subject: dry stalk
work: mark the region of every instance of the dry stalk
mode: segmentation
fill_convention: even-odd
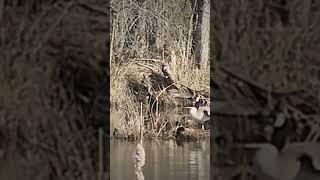
[[[157,139],[159,135],[169,121],[171,123],[168,119],[162,126],[156,136]]]
[[[143,110],[143,105],[141,101],[140,104],[140,143],[142,146],[143,140],[143,133],[144,125]]]
[[[174,83],[171,84],[165,88],[161,90],[157,96],[156,95],[156,100],[152,103],[151,110],[154,106],[154,105],[158,99],[161,95],[162,94],[165,92],[166,92],[167,89],[176,84]]]
[[[145,151],[143,145],[143,124],[142,107],[142,101],[140,104],[140,111],[141,115],[140,124],[140,141],[137,146],[134,157],[135,159],[135,169],[136,179],[139,180],[144,180],[144,176],[143,174],[142,167],[144,166],[145,162]]]

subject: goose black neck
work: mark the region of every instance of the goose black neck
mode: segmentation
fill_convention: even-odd
[[[274,130],[273,134],[271,138],[271,144],[273,144],[279,151],[283,149],[287,142],[287,138],[290,131],[290,124],[288,119],[286,119],[284,123],[284,124],[279,127],[275,127],[274,125]]]
[[[315,172],[320,172],[320,171],[313,166],[312,159],[309,155],[305,154],[303,154],[297,159],[299,160],[301,164],[301,168],[304,169],[308,169]]]
[[[282,150],[285,145],[287,141],[285,140],[287,140],[286,136],[287,134],[283,131],[275,131],[273,135],[272,134],[271,143],[272,144],[280,151]]]

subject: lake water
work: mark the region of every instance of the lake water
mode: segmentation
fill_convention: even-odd
[[[185,143],[184,146],[178,146],[174,140],[169,141],[144,141],[143,145],[146,155],[145,154],[146,161],[143,167],[143,173],[146,180],[176,180],[178,179],[183,180],[210,180],[210,141],[205,141]],[[111,180],[135,180],[134,155],[138,142],[131,142],[120,140],[110,140],[110,160]]]

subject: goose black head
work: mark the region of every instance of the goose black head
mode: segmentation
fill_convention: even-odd
[[[177,128],[176,133],[176,141],[177,145],[182,146],[183,146],[183,142],[187,141],[186,140],[186,138],[184,134],[181,133],[186,130],[185,129],[185,128],[181,126],[182,127]]]
[[[311,157],[306,154],[302,154],[299,158],[298,156],[298,160],[303,164],[312,166],[312,161]]]
[[[271,110],[266,108],[261,111],[257,114],[257,122],[259,129],[261,129],[263,133],[260,134],[259,132],[256,134],[262,135],[260,136],[262,141],[266,141],[270,143],[275,146],[278,150],[281,150],[286,144],[288,138],[287,138],[289,133],[292,129],[290,121],[291,120],[286,117],[285,113],[280,110]]]
[[[316,173],[318,174],[318,178],[320,178],[320,170],[314,167],[312,158],[308,155],[307,154],[303,154],[297,159],[300,161],[301,165],[301,170],[306,170],[310,172]]]
[[[177,136],[181,135],[184,130],[185,132],[185,128],[181,126],[182,127],[177,128],[176,132],[176,136]]]
[[[198,110],[199,108],[200,107],[205,105],[205,104],[204,100],[200,99],[195,102],[195,106]]]
[[[191,99],[192,103],[194,104],[199,101],[200,98],[196,95],[197,96],[192,96]]]

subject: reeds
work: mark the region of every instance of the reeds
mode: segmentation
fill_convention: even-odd
[[[184,1],[163,1],[158,2],[146,1],[143,6],[139,6],[135,1],[127,1],[119,4],[118,1],[111,1],[111,7],[117,12],[112,16],[111,73],[111,132],[115,129],[120,129],[128,134],[134,133],[136,137],[140,132],[136,132],[133,124],[139,124],[138,120],[139,104],[142,100],[146,119],[151,118],[151,129],[147,129],[148,133],[154,134],[154,137],[159,137],[161,132],[164,132],[162,128],[166,125],[166,121],[158,117],[166,104],[175,104],[168,97],[167,89],[171,88],[174,84],[162,86],[160,85],[156,87],[152,86],[155,82],[150,82],[149,78],[153,75],[161,74],[161,68],[164,63],[170,68],[173,81],[198,91],[203,90],[209,92],[209,64],[202,64],[200,69],[196,68],[194,64],[193,48],[191,47],[192,37],[190,33],[192,32],[192,20],[193,12],[188,3],[183,8]],[[175,11],[170,11],[173,7]],[[167,12],[171,12],[165,16],[164,16]]]
[[[95,67],[99,67],[99,60],[88,56],[88,54],[105,54],[99,50],[87,50],[94,45],[85,41],[95,36],[94,43],[99,33],[95,30],[88,33],[88,28],[96,26],[104,26],[97,24],[99,17],[91,16],[93,23],[83,19],[81,10],[73,8],[75,4],[59,1],[52,2],[32,1],[39,8],[36,9],[28,3],[13,1],[12,3],[3,1],[5,6],[1,6],[2,19],[0,47],[1,51],[0,74],[1,87],[0,106],[0,134],[1,140],[0,147],[5,159],[0,164],[0,177],[18,176],[17,179],[97,179],[99,170],[98,165],[98,128],[93,124],[97,119],[93,114],[98,114],[97,110],[82,107],[88,107],[84,98],[80,98],[79,88],[73,85],[87,83],[91,85],[90,93],[95,94],[95,98],[87,97],[90,101],[94,102],[104,94],[101,90],[102,80],[98,85],[93,79],[79,82],[78,76],[92,77],[98,81],[102,78],[98,74],[104,74]],[[78,26],[87,27],[86,32]],[[74,73],[83,70],[87,73]],[[105,42],[102,43],[101,48],[105,47]],[[96,106],[102,107],[105,103]]]

